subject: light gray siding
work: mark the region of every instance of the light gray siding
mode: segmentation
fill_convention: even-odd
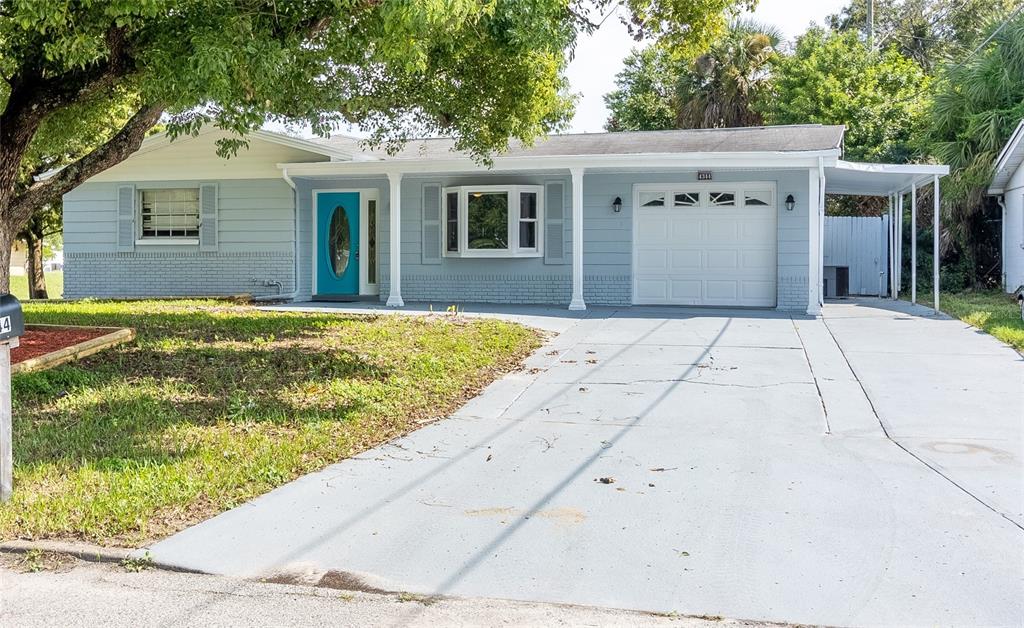
[[[64,196],[65,298],[106,297],[222,295],[274,293],[277,288],[261,285],[268,281],[279,281],[285,294],[294,290],[294,219],[292,190],[282,179],[217,180],[218,210],[216,251],[200,251],[198,245],[135,245],[133,250],[119,252],[117,241],[117,182],[87,182]],[[197,187],[206,181],[142,181],[133,183],[137,189],[154,188]]]
[[[571,294],[571,183],[568,173],[536,173],[518,174],[479,174],[456,176],[404,176],[402,183],[402,297],[407,301],[432,301],[441,304],[468,302],[533,303],[568,304]],[[422,192],[424,185],[454,186],[472,184],[542,184],[561,181],[565,187],[566,207],[562,241],[566,254],[562,263],[551,263],[543,258],[499,259],[442,258],[440,263],[422,264]],[[584,178],[584,296],[589,305],[629,305],[632,300],[632,187],[638,183],[683,183],[696,181],[696,173],[634,173],[612,172],[587,174]],[[808,301],[808,170],[715,172],[715,182],[768,181],[776,183],[778,198],[778,308],[804,311]],[[389,295],[389,218],[388,181],[384,177],[372,179],[337,178],[297,179],[300,217],[300,268],[311,269],[311,210],[313,189],[378,188],[380,198],[377,235],[381,301]],[[308,298],[311,290],[310,273],[305,273],[300,280],[300,293]],[[781,200],[792,193],[797,203],[793,211],[786,211]],[[614,197],[622,198],[622,211],[616,214],[611,208]]]
[[[312,299],[312,202],[314,190],[376,189],[379,197],[376,235],[381,301],[389,296],[389,181],[384,176],[296,178],[295,196],[283,180],[218,180],[218,250],[200,253],[197,246],[136,246],[132,252],[117,252],[117,183],[88,183],[65,196],[66,296],[71,297],[102,296],[204,295],[274,292],[261,284],[265,280],[281,281],[284,293],[292,292],[294,272],[298,272],[297,299]],[[570,301],[572,248],[571,181],[567,172],[535,172],[516,175],[486,173],[456,176],[405,176],[402,182],[402,294],[407,301],[537,303],[566,304]],[[561,242],[566,254],[562,260],[542,258],[489,259],[441,258],[440,263],[422,263],[422,192],[424,185],[513,184],[543,185],[555,182],[564,185],[565,211]],[[632,300],[632,261],[633,185],[640,183],[684,183],[696,181],[696,172],[669,173],[595,172],[584,176],[584,297],[590,305],[628,305]],[[806,310],[808,289],[808,170],[715,172],[715,182],[770,181],[778,186],[778,308]],[[199,185],[200,181],[136,182],[138,188]],[[298,203],[298,265],[293,263],[294,232],[293,197]],[[794,211],[786,211],[781,201],[790,193],[797,199]],[[622,212],[611,210],[614,197],[622,198]]]

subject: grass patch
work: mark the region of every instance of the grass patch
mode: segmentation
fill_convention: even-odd
[[[940,299],[940,310],[986,332],[1020,351],[1024,351],[1024,322],[1021,318],[1020,308],[1011,295],[996,290],[988,291],[953,293],[942,293]],[[930,293],[919,296],[918,303],[930,307],[933,301]]]
[[[63,291],[63,271],[44,272],[47,292],[50,299],[58,299],[62,297]],[[12,275],[10,278],[10,293],[17,297],[19,300],[24,301],[28,299],[28,277],[25,275]]]
[[[0,508],[0,538],[75,538],[103,544],[139,545],[240,504],[279,485],[408,432],[430,419],[444,416],[500,374],[514,368],[541,342],[535,331],[503,321],[444,317],[362,316],[260,312],[250,307],[211,301],[39,302],[24,305],[28,322],[135,327],[138,340],[51,370],[17,375],[13,379],[15,482],[14,498]]]

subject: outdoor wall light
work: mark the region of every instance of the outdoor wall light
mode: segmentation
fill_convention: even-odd
[[[622,201],[620,197],[615,197],[612,203],[612,208],[615,213],[621,212],[622,206]]]
[[[789,194],[786,198],[784,203],[787,211],[793,211],[795,204],[795,200],[792,194]]]

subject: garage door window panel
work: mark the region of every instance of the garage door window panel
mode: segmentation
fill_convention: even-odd
[[[654,193],[640,193],[639,203],[641,207],[656,207],[661,208],[665,206],[665,193],[661,192]]]
[[[712,191],[709,195],[709,202],[712,207],[730,207],[736,205],[736,194],[732,192],[718,192]]]
[[[772,205],[772,195],[770,191],[766,190],[751,190],[744,192],[744,207],[767,207]]]
[[[674,207],[697,207],[700,203],[700,194],[697,192],[684,192],[674,194]]]

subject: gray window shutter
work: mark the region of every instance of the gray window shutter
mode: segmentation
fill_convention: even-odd
[[[440,264],[442,259],[441,250],[442,243],[441,200],[441,185],[429,183],[423,186],[422,195],[422,246],[421,255],[423,264]]]
[[[564,236],[565,214],[565,185],[561,182],[548,182],[545,187],[544,245],[545,249],[544,264],[565,264],[565,245]]]
[[[200,226],[199,230],[200,240],[200,251],[215,251],[218,247],[218,201],[217,196],[218,188],[216,184],[201,184],[200,189]]]
[[[117,251],[134,251],[136,232],[135,226],[136,214],[136,191],[133,185],[118,186],[117,203]]]

